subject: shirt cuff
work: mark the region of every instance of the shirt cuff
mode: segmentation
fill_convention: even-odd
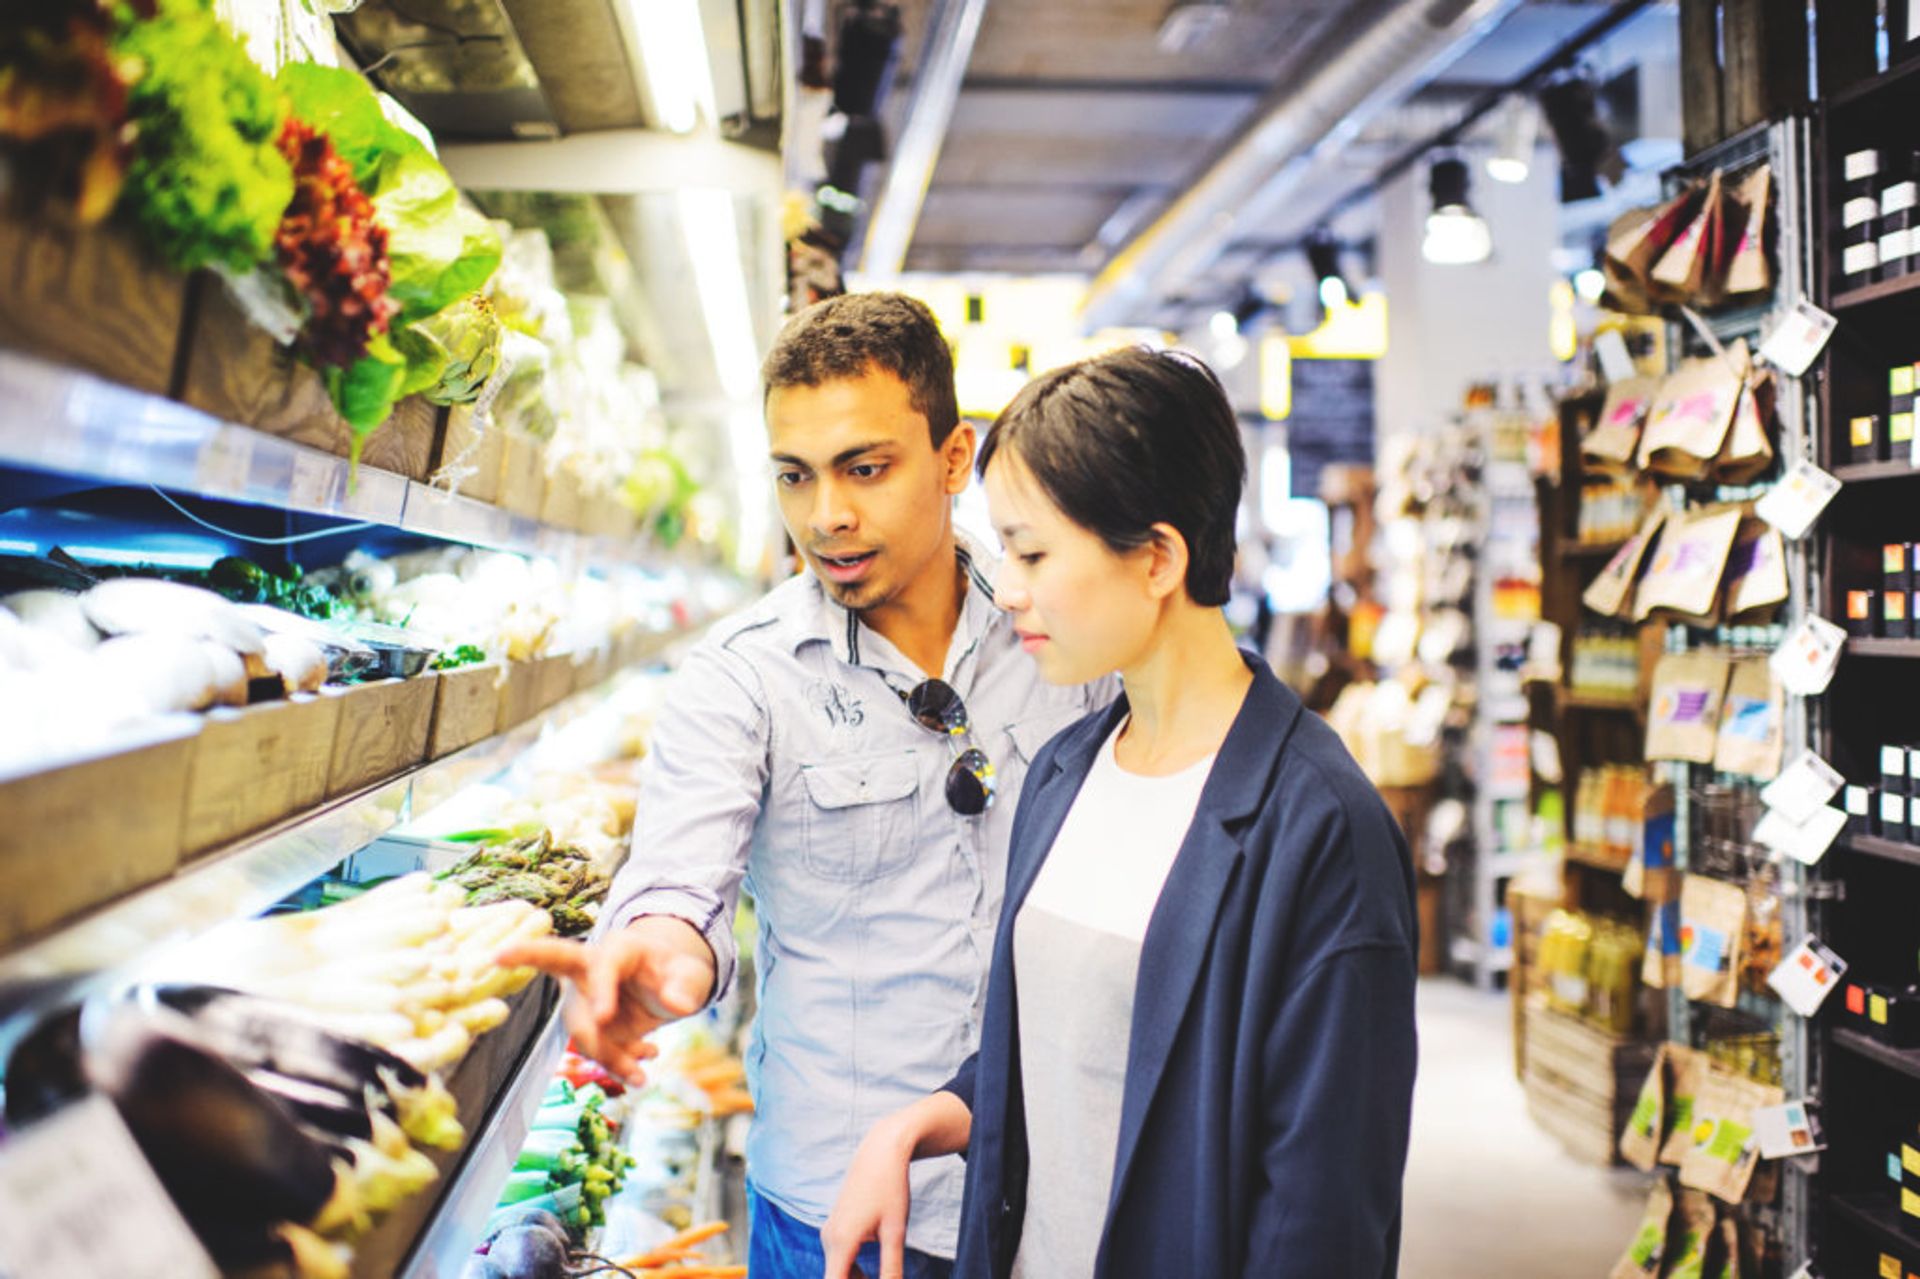
[[[731,990],[737,967],[737,948],[733,937],[731,913],[717,896],[694,889],[659,888],[642,891],[626,901],[603,920],[601,935],[624,928],[640,918],[659,916],[680,919],[698,931],[710,947],[715,961],[715,979],[712,994],[702,1010],[718,1004]]]

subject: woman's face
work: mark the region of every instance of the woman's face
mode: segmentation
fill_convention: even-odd
[[[1118,554],[1096,535],[1068,518],[1045,494],[1015,451],[1011,447],[996,454],[983,480],[992,520],[1006,550],[995,585],[995,603],[1009,614],[1027,653],[1034,657],[1044,680],[1059,685],[1080,684],[1128,667],[1145,652],[1163,608],[1165,591],[1154,588],[1156,550],[1150,546]]]

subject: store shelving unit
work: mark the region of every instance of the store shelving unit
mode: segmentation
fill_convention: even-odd
[[[1880,544],[1920,537],[1913,506],[1920,495],[1920,473],[1907,458],[1852,462],[1844,431],[1857,414],[1887,414],[1888,368],[1920,357],[1920,271],[1864,283],[1843,276],[1837,248],[1844,157],[1869,146],[1889,157],[1884,169],[1904,166],[1920,144],[1913,113],[1920,104],[1920,64],[1908,63],[1847,86],[1827,99],[1819,116],[1815,156],[1816,218],[1831,248],[1818,262],[1821,303],[1839,322],[1820,364],[1818,459],[1843,485],[1815,531],[1826,588],[1816,598],[1823,617],[1843,619],[1845,591],[1879,586]],[[1821,1159],[1809,1240],[1824,1273],[1843,1273],[1891,1250],[1913,1267],[1920,1256],[1920,1219],[1902,1212],[1900,1188],[1888,1181],[1887,1152],[1912,1139],[1911,1119],[1920,1105],[1920,1051],[1898,1048],[1836,1023],[1840,1013],[1827,1009],[1818,1036],[1818,1086],[1828,1147]],[[1821,937],[1851,964],[1848,979],[1895,986],[1920,979],[1914,957],[1920,931],[1909,905],[1920,888],[1920,846],[1874,833],[1846,835],[1820,864],[1836,900],[1826,908]],[[1878,745],[1913,739],[1906,727],[1920,708],[1920,639],[1851,638],[1823,703],[1818,741],[1822,754],[1853,783],[1878,784]]]

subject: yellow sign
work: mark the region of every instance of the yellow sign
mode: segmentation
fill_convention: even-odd
[[[1259,349],[1259,385],[1260,407],[1263,416],[1270,421],[1282,421],[1290,416],[1292,389],[1292,353],[1289,335],[1275,329],[1262,336]]]
[[[1579,352],[1579,337],[1575,306],[1576,294],[1572,284],[1564,279],[1556,279],[1550,289],[1549,343],[1555,358],[1563,363],[1572,361]]]
[[[1289,339],[1291,356],[1296,359],[1310,358],[1333,359],[1379,359],[1386,353],[1388,344],[1388,309],[1385,294],[1371,293],[1362,296],[1359,301],[1329,308],[1322,324],[1312,332]]]

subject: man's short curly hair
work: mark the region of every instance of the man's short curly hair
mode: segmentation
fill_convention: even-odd
[[[958,422],[952,354],[931,311],[920,301],[896,292],[851,293],[824,300],[799,312],[786,322],[762,366],[764,392],[791,386],[815,387],[830,381],[859,378],[877,369],[896,375],[907,387],[912,407],[927,419],[935,448],[943,444]]]

